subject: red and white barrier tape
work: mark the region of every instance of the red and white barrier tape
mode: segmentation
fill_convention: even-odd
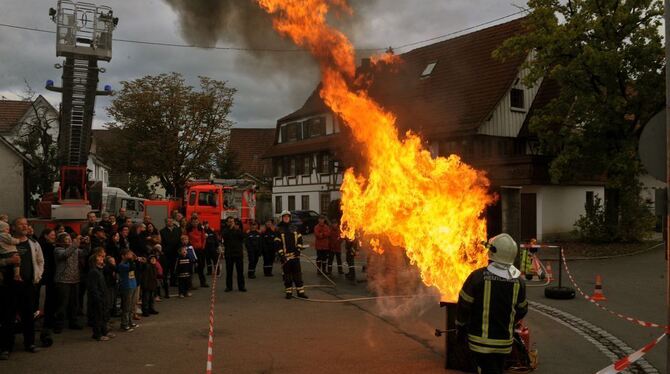
[[[618,373],[628,368],[632,364],[644,356],[648,352],[656,346],[663,338],[667,336],[668,332],[666,332],[653,341],[649,343],[643,347],[639,350],[617,361],[611,365],[597,372],[596,374],[613,374]]]
[[[656,328],[660,328],[666,330],[668,329],[668,326],[663,325],[638,319],[633,317],[627,316],[617,312],[611,310],[594,300],[588,295],[584,293],[574,279],[568,267],[566,258],[562,248],[561,247],[561,251],[563,260],[563,265],[570,281],[577,291],[581,295],[588,301],[595,305],[601,309],[617,317],[638,325],[643,327]]]
[[[215,293],[218,276],[220,269],[220,261],[223,255],[219,255],[216,265],[213,272],[212,279],[210,302],[209,321],[208,343],[207,354],[206,374],[211,374],[212,372],[213,349],[214,341],[214,319]]]

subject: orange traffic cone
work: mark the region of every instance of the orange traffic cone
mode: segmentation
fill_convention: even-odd
[[[591,297],[592,300],[597,301],[606,301],[607,299],[604,294],[603,292],[602,285],[602,279],[600,275],[596,275],[596,280],[594,292],[592,296]]]
[[[548,282],[552,282],[554,278],[553,277],[553,272],[551,267],[551,263],[547,261],[546,266],[546,277]]]

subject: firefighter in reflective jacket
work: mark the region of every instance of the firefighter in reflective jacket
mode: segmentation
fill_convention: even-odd
[[[296,227],[290,223],[291,217],[291,213],[285,210],[281,214],[281,221],[278,225],[278,230],[275,237],[276,249],[281,259],[282,265],[286,299],[291,299],[293,292],[293,285],[296,289],[298,298],[308,298],[305,293],[302,276],[300,261],[300,251],[303,246],[303,241],[302,236],[298,231]]]
[[[505,358],[512,350],[514,324],[527,314],[527,304],[524,280],[519,278],[521,272],[513,266],[514,261],[517,254],[517,243],[507,234],[501,234],[490,239],[486,245],[489,251],[489,266],[478,269],[471,273],[465,282],[459,294],[456,324],[459,338],[467,341],[469,348],[473,355],[479,373],[503,373]]]

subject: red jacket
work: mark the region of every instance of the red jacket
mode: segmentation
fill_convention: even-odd
[[[316,240],[315,245],[316,250],[329,250],[329,240],[331,233],[330,227],[326,224],[318,223],[314,228],[314,232]]]
[[[196,226],[198,227],[191,227],[187,234],[189,238],[190,243],[194,249],[200,251],[205,249],[206,237],[205,232],[201,225]]]
[[[329,248],[331,252],[335,252],[337,253],[341,252],[343,239],[340,236],[340,231],[339,226],[335,226],[337,227],[331,227],[330,230]]]

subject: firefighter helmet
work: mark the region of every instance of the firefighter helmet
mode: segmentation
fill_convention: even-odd
[[[491,261],[507,265],[513,265],[517,254],[517,244],[510,235],[503,233],[490,239],[487,246],[489,250],[488,256]]]
[[[282,217],[286,215],[289,215],[290,217],[291,213],[289,210],[288,210],[283,210],[280,215]]]

